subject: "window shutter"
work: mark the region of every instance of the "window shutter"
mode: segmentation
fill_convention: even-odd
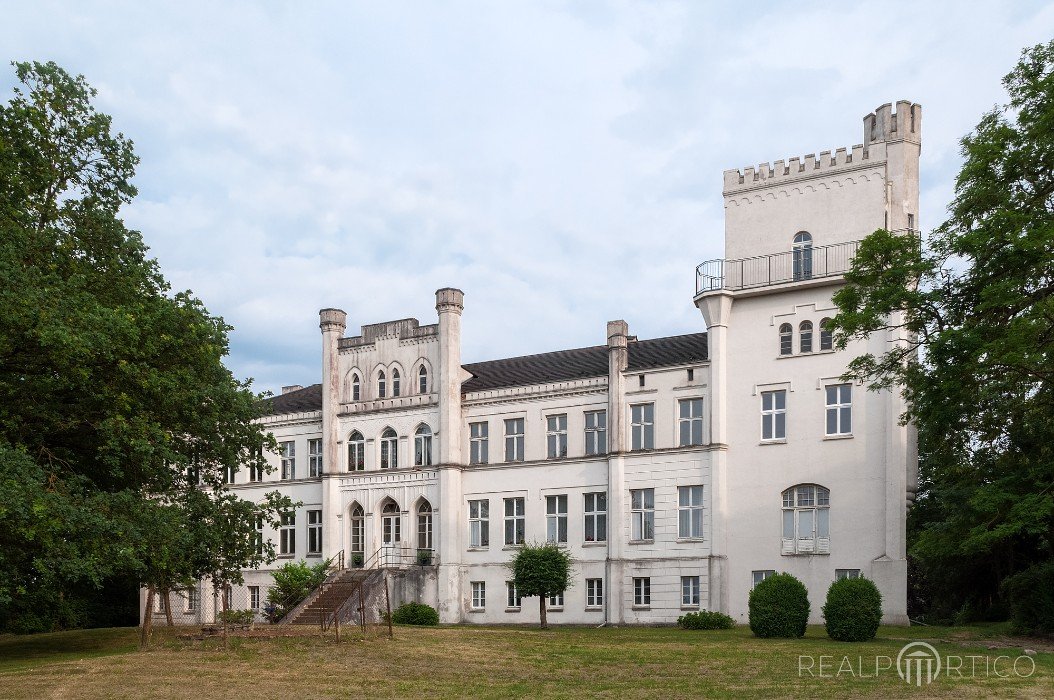
[[[819,554],[830,554],[830,541],[829,537],[818,537],[816,545],[816,552]]]
[[[798,553],[812,553],[814,550],[815,540],[811,538],[799,538],[797,541],[797,549]]]
[[[782,538],[782,549],[781,553],[785,555],[795,553],[794,542],[793,538]]]

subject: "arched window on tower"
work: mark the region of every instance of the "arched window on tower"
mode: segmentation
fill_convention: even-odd
[[[780,325],[779,329],[780,349],[780,355],[791,355],[793,352],[793,327],[788,322]]]
[[[417,537],[418,561],[424,563],[427,557],[427,563],[431,563],[431,559],[433,547],[433,511],[429,502],[423,499],[418,506],[417,521]]]
[[[365,468],[365,442],[362,434],[358,431],[353,431],[349,437],[348,442],[348,471],[363,471]]]
[[[420,395],[428,393],[428,372],[426,367],[422,364],[419,369],[418,376],[419,387],[418,387]]]
[[[794,236],[792,249],[793,271],[793,279],[796,280],[808,279],[812,277],[812,264],[813,260],[812,251],[812,236],[807,232],[801,231]]]
[[[805,353],[813,352],[813,325],[811,321],[802,321],[799,327],[799,335],[800,339],[799,344],[800,352]]]
[[[393,469],[398,467],[398,434],[391,428],[386,428],[382,434],[380,442],[381,455],[380,464],[380,469]]]
[[[827,488],[812,484],[799,484],[782,492],[782,515],[783,521],[782,554],[826,554],[830,552],[830,492]]]
[[[396,397],[400,396],[400,374],[398,369],[392,369],[392,396]]]
[[[825,318],[820,321],[820,343],[819,347],[820,351],[833,349],[833,333],[830,327],[831,318]]]
[[[378,374],[378,398],[386,398],[386,376],[383,370]]]
[[[432,432],[429,426],[422,424],[417,430],[415,436],[415,458],[414,462],[415,466],[430,466],[432,463]]]
[[[361,396],[361,383],[358,375],[353,373],[351,384],[351,401],[356,402],[360,400]]]

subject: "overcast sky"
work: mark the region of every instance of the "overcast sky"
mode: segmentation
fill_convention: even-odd
[[[334,306],[349,312],[349,335],[365,324],[411,316],[434,323],[434,289],[453,285],[467,292],[462,335],[464,362],[604,343],[606,320],[623,317],[642,339],[704,330],[702,317],[692,304],[696,263],[723,255],[722,170],[860,143],[863,116],[882,103],[906,98],[924,105],[921,226],[932,229],[942,218],[960,162],[957,140],[1005,96],[1000,83],[1024,47],[1054,38],[1054,6],[1048,2],[875,2],[703,3],[499,2],[437,3],[38,2],[3,2],[0,43],[8,60],[53,60],[99,89],[98,105],[133,142],[142,161],[135,180],[140,196],[124,213],[128,226],[140,230],[175,289],[191,289],[233,327],[229,365],[238,377],[255,377],[258,391],[318,381],[321,374],[318,308]],[[0,93],[6,101],[14,80],[12,68],[0,71]]]

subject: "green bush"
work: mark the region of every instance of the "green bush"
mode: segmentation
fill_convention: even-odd
[[[862,578],[850,579],[846,578],[832,583],[828,591],[825,604],[822,609],[827,633],[831,639],[850,642],[871,640],[875,637],[882,615],[882,596],[872,580]]]
[[[255,619],[255,612],[249,608],[242,610],[231,610],[221,611],[217,616],[219,622],[229,624],[244,625],[248,625],[253,623]]]
[[[1012,629],[1017,634],[1054,634],[1054,561],[1033,566],[1007,579],[1003,585],[1003,595],[1009,604]]]
[[[749,621],[750,627],[755,636],[765,638],[777,637],[798,638],[804,635],[810,610],[807,590],[803,583],[790,574],[783,573],[770,576],[755,586],[749,596]]]
[[[392,622],[396,624],[419,625],[426,625],[430,626],[439,624],[439,616],[437,611],[429,605],[415,602],[408,602],[398,607],[392,614]]]
[[[330,561],[328,560],[310,566],[304,562],[287,562],[273,572],[274,585],[268,590],[266,612],[269,621],[273,623],[279,620],[303,600],[327,578]]]
[[[688,613],[679,617],[677,623],[682,629],[691,630],[707,630],[730,629],[735,627],[735,620],[729,616],[719,612],[702,610],[698,612]]]

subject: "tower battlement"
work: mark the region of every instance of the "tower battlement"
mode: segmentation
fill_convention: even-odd
[[[808,178],[845,169],[854,169],[885,161],[885,144],[901,141],[921,142],[921,105],[903,100],[897,102],[895,113],[892,103],[886,103],[862,118],[864,142],[848,148],[838,148],[833,153],[829,150],[783,160],[724,171],[724,184],[723,189],[725,194],[766,186],[789,180]]]

